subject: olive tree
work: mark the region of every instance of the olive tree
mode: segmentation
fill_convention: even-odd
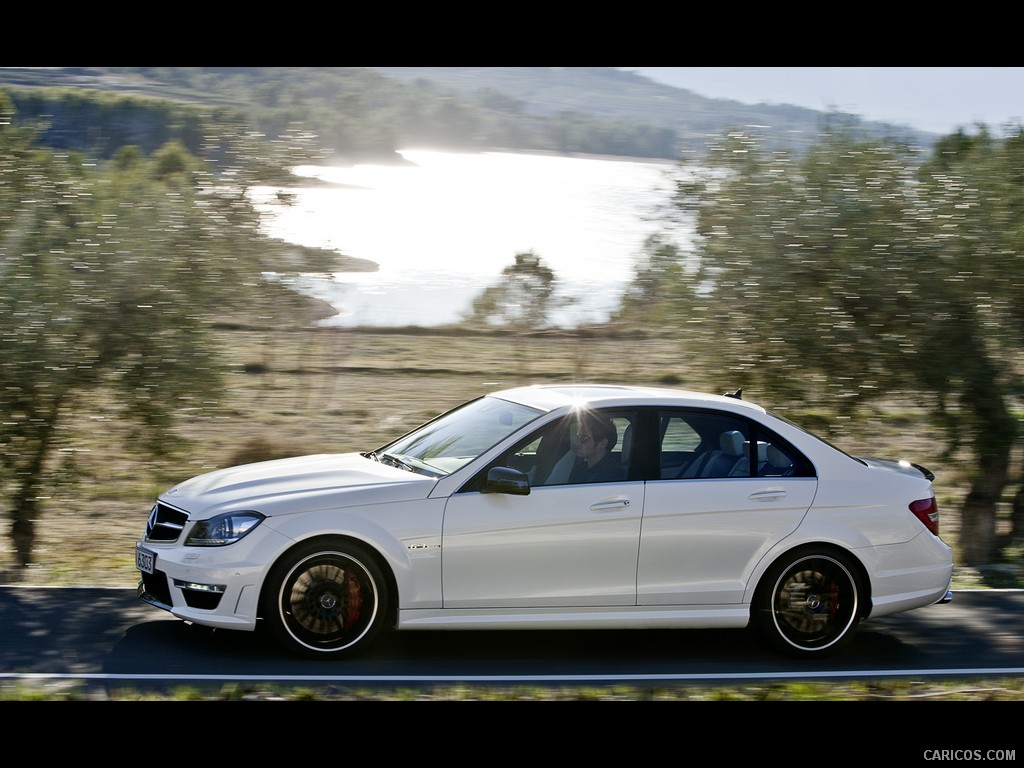
[[[685,342],[748,382],[795,400],[825,395],[848,412],[899,393],[915,393],[948,430],[950,450],[962,443],[971,449],[975,463],[961,517],[960,557],[970,566],[997,561],[996,511],[1006,484],[1011,451],[1020,438],[1013,406],[1021,391],[1021,224],[1023,164],[1020,135],[999,142],[984,132],[976,141],[939,143],[933,160],[897,141],[860,137],[839,122],[825,125],[817,144],[803,154],[764,151],[755,136],[734,132],[714,142],[698,173],[690,166],[677,182],[676,212],[694,217],[698,239],[686,267],[640,270],[632,296],[655,290],[668,315],[685,326]]]
[[[533,250],[516,253],[512,263],[503,268],[499,281],[487,287],[476,296],[469,311],[464,314],[463,322],[469,326],[498,327],[511,331],[517,355],[525,373],[528,361],[527,338],[530,334],[550,328],[553,324],[552,313],[570,304],[571,300],[558,295],[558,280],[556,274]]]
[[[944,357],[943,369],[951,381],[938,383],[944,393],[958,399],[962,407],[947,416],[951,435],[962,435],[971,442],[977,461],[964,507],[964,525],[961,548],[970,555],[992,554],[994,548],[1024,543],[1024,463],[1021,459],[1021,397],[1024,392],[1024,215],[1024,129],[1007,125],[1004,138],[995,139],[984,125],[973,137],[958,131],[940,141],[919,175],[942,228],[938,236],[944,246],[939,276],[946,291],[938,297],[948,303],[937,316],[942,336],[934,351]],[[991,512],[1006,500],[1011,510],[1009,530],[1000,537],[995,533]],[[1009,464],[1015,454],[1019,462],[1015,477]]]
[[[513,263],[503,268],[500,281],[486,288],[474,299],[472,307],[465,320],[470,323],[479,323],[507,327],[520,331],[541,329],[550,326],[552,311],[563,305],[556,295],[557,277],[553,270],[534,251],[516,252]]]
[[[78,155],[40,149],[31,128],[17,126],[9,101],[0,103],[0,415],[0,489],[10,500],[11,534],[19,564],[31,563],[36,518],[41,514],[49,463],[64,438],[63,426],[87,393],[101,388],[112,393],[123,417],[139,424],[147,446],[156,452],[164,445],[175,415],[182,407],[220,396],[222,363],[209,334],[209,317],[235,302],[244,301],[259,275],[262,236],[258,216],[246,193],[252,184],[285,172],[261,139],[226,121],[212,122],[207,141],[208,158],[196,158],[178,144],[167,145],[149,159],[133,148],[125,148],[103,167]]]

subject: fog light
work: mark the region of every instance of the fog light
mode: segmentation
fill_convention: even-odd
[[[174,579],[174,585],[179,589],[220,594],[226,590],[226,585],[206,584],[192,582],[188,582],[178,579]]]

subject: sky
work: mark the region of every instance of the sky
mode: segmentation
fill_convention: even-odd
[[[869,121],[883,121],[944,135],[960,129],[972,134],[977,123],[985,123],[993,133],[999,133],[1007,122],[1015,124],[1024,122],[1024,67],[620,67],[659,82],[690,90],[707,97],[731,99],[745,103],[791,104],[816,110],[851,113]]]

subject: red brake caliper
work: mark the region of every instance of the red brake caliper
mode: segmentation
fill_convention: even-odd
[[[359,583],[353,570],[349,569],[347,577],[348,595],[347,595],[345,615],[345,627],[349,627],[356,622],[359,617],[361,608],[361,592]]]

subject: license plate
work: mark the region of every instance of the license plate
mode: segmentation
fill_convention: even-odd
[[[136,551],[136,568],[140,571],[149,574],[153,574],[155,567],[156,553],[150,551],[137,546]]]

